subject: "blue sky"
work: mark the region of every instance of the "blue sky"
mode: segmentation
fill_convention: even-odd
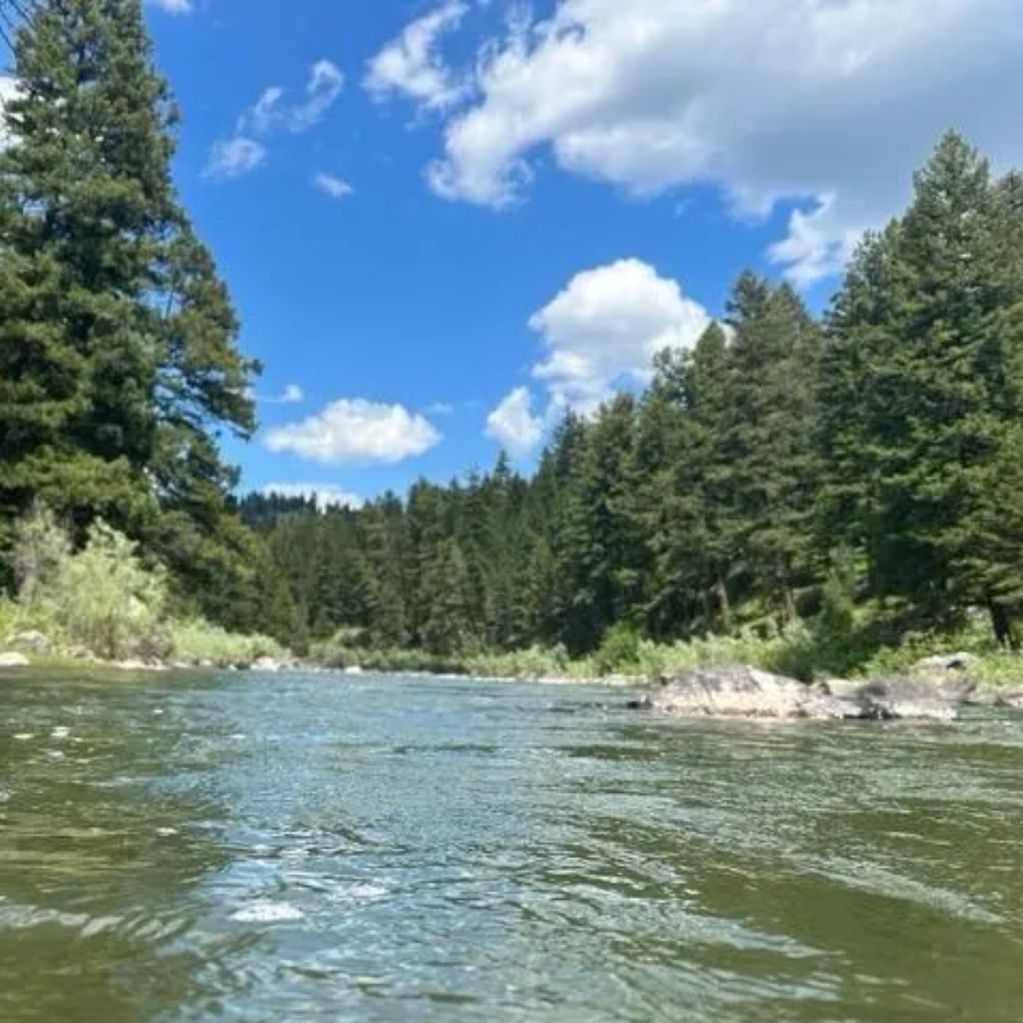
[[[1023,162],[1019,86],[1023,84],[1023,33],[1015,0],[758,0],[567,0],[526,5],[500,0],[300,0],[153,0],[147,7],[159,61],[184,115],[175,172],[185,202],[231,289],[243,326],[241,345],[266,365],[258,390],[261,431],[249,445],[227,441],[227,453],[244,468],[244,488],[315,485],[362,497],[491,465],[503,442],[527,468],[546,429],[567,405],[588,410],[615,387],[641,383],[653,347],[691,344],[710,317],[720,314],[731,281],[746,265],[795,282],[820,309],[860,231],[883,223],[909,196],[909,176],[945,127],[959,125],[1003,167]]]

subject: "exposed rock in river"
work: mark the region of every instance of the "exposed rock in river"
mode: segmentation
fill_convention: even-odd
[[[659,691],[629,704],[634,709],[647,709],[685,717],[836,720],[896,720],[900,719],[953,720],[973,686],[963,683],[938,684],[907,679],[887,679],[861,683],[837,681],[814,686],[746,666],[698,669],[664,681]]]
[[[12,668],[25,667],[29,666],[29,659],[22,654],[17,652],[0,653],[0,668]]]

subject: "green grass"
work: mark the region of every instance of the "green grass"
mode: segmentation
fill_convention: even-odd
[[[260,635],[242,635],[229,632],[220,627],[199,619],[187,622],[171,622],[170,627],[170,660],[198,664],[206,661],[221,667],[238,664],[249,664],[262,657],[283,658],[290,655],[274,638]]]
[[[560,678],[584,680],[615,677],[655,679],[697,668],[741,663],[808,681],[839,677],[864,678],[907,673],[919,660],[935,654],[965,652],[977,658],[970,675],[986,686],[1023,686],[1023,656],[998,650],[985,620],[974,618],[960,629],[947,632],[907,632],[895,642],[881,629],[871,608],[861,609],[845,635],[824,636],[809,623],[799,622],[772,634],[750,629],[733,636],[719,636],[662,644],[618,631],[594,655],[570,660],[562,651],[536,647],[520,651],[443,657],[416,650],[362,648],[345,642],[327,641],[313,645],[311,660],[336,669],[358,666],[368,671],[461,674],[492,678]]]

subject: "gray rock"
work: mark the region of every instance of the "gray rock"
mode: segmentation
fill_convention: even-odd
[[[24,654],[17,652],[0,653],[0,668],[16,668],[29,666],[29,660]]]
[[[901,720],[905,719],[949,721],[957,719],[960,708],[975,687],[969,683],[950,683],[943,685],[912,679],[893,678],[873,680],[865,684],[855,698],[864,708],[864,717],[876,720]]]
[[[1013,709],[1023,709],[1023,689],[1019,689],[996,694],[996,700],[995,705],[1002,708]]]
[[[837,680],[811,686],[798,681],[745,666],[693,670],[677,677],[663,680],[659,691],[628,703],[630,709],[656,711],[686,717],[884,721],[904,719],[947,721],[955,719],[962,704],[974,688],[970,683],[962,681],[939,684],[912,679],[881,679],[868,682]],[[1022,691],[1019,705],[1023,707]]]
[[[801,682],[745,666],[734,666],[721,668],[698,669],[665,681],[661,689],[649,698],[649,707],[653,710],[686,717],[837,720],[859,716],[858,706],[835,698]],[[638,702],[637,710],[646,705]]]
[[[251,670],[259,672],[277,673],[283,670],[283,664],[279,661],[270,657],[260,657],[253,662],[251,666]]]
[[[17,633],[10,641],[16,650],[40,653],[47,653],[53,648],[49,640],[42,632],[34,630]]]

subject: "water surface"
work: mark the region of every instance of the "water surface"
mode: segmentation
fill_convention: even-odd
[[[1023,1019],[1023,716],[978,716],[954,726],[756,725],[664,721],[620,712],[621,693],[589,688],[367,677],[222,675],[96,678],[9,674],[0,678],[0,1019],[6,1021],[462,1021],[750,1021],[1012,1021]]]

